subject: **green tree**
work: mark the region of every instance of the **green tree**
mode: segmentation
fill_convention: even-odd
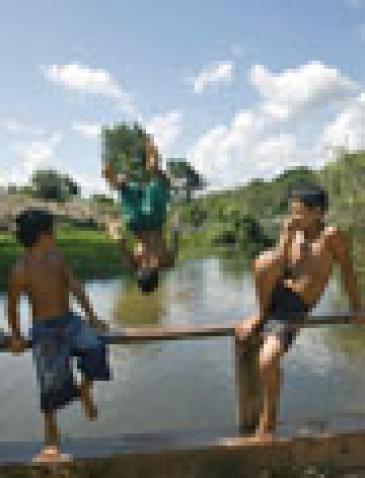
[[[79,195],[80,193],[80,187],[76,182],[67,175],[63,175],[52,169],[46,170],[38,170],[34,172],[31,179],[31,183],[34,197],[42,199],[62,202],[68,199],[72,196]]]
[[[186,159],[169,159],[167,162],[167,172],[171,179],[173,187],[179,195],[181,191],[187,201],[191,201],[192,196],[194,191],[200,190],[205,186],[205,182],[202,177],[193,167]]]
[[[113,206],[115,203],[114,199],[111,197],[104,194],[94,194],[91,196],[91,200],[96,203],[99,204],[104,205],[108,205]]]
[[[145,153],[145,139],[148,137],[144,130],[136,123],[132,126],[126,123],[117,124],[112,127],[104,127],[102,133],[102,162],[111,164],[117,173],[124,173],[128,172],[130,176],[134,176],[138,179],[143,179],[145,173],[143,161],[143,157]]]

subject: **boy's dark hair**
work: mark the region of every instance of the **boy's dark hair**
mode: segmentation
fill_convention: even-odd
[[[145,269],[141,269],[137,271],[137,282],[138,286],[144,294],[148,294],[153,292],[158,286],[159,280],[159,274],[157,269],[151,269],[147,270]]]
[[[311,208],[319,207],[322,213],[326,212],[328,208],[328,195],[324,188],[323,188],[317,184],[305,181],[294,184],[289,192],[289,199],[292,200],[296,199],[303,203],[306,207]]]
[[[53,217],[48,211],[44,210],[31,208],[23,211],[16,217],[16,229],[15,234],[18,241],[25,247],[33,247],[37,242],[42,234],[52,233],[53,229]]]

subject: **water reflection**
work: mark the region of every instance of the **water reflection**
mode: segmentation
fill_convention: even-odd
[[[234,428],[234,376],[232,340],[218,339],[116,346],[111,348],[111,361],[114,374],[113,382],[97,385],[96,397],[100,406],[100,419],[95,423],[85,423],[77,403],[59,414],[63,436],[83,437],[117,435],[121,433],[137,433],[164,430],[203,428]],[[251,274],[237,263],[210,258],[204,260],[187,262],[163,274],[159,291],[149,296],[141,295],[133,281],[124,279],[88,283],[87,288],[99,317],[109,320],[114,328],[147,326],[176,325],[232,324],[257,310],[256,300]],[[365,395],[365,383],[363,379],[364,355],[361,348],[365,337],[353,328],[351,340],[342,327],[322,327],[303,330],[293,348],[284,360],[284,386],[280,411],[280,420],[289,421],[302,416],[321,416],[362,409]],[[2,385],[0,389],[0,440],[28,440],[42,437],[42,423],[38,408],[38,393],[31,357],[29,353],[22,356],[1,355],[0,370]],[[325,314],[336,313],[341,286],[334,279],[330,284],[315,313]],[[22,301],[22,323],[24,328],[28,327],[27,303]]]
[[[142,294],[134,281],[129,280],[124,287],[121,286],[119,291],[115,296],[112,314],[112,319],[114,324],[119,327],[157,326],[162,324],[165,311],[165,285],[162,281],[159,288],[151,294]]]

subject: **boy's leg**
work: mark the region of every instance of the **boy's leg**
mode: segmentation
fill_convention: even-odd
[[[260,317],[264,317],[270,304],[271,296],[273,290],[281,274],[281,269],[277,260],[273,256],[271,249],[262,252],[253,262],[253,273],[256,292],[259,302],[259,315],[247,318],[236,326],[236,332],[241,339],[246,338],[256,328],[256,324],[260,322]]]
[[[64,406],[73,400],[78,397],[78,391],[73,379],[72,369],[70,365],[69,345],[64,341],[63,333],[59,336],[57,327],[50,329],[39,323],[33,326],[32,339],[33,343],[32,350],[36,366],[38,379],[40,384],[41,392],[41,410],[44,417],[45,435],[45,443],[44,447],[40,453],[34,460],[38,462],[43,461],[61,461],[69,458],[69,456],[61,454],[58,447],[58,434],[56,418],[56,410]]]
[[[93,384],[94,380],[101,380],[106,381],[110,380],[110,371],[107,356],[107,349],[105,344],[100,337],[100,333],[93,327],[88,324],[74,313],[73,355],[78,356],[78,367],[82,375],[82,380],[80,386],[80,392],[81,404],[88,419],[93,420],[97,419],[97,409],[93,399]]]
[[[260,314],[265,314],[270,303],[272,292],[279,279],[282,272],[280,262],[273,256],[272,249],[263,251],[254,261],[253,266],[253,271],[257,296],[259,300]]]
[[[144,269],[149,269],[158,268],[159,264],[159,260],[158,255],[156,252],[156,242],[155,231],[142,231],[137,234],[138,240],[134,255],[138,266]]]
[[[48,411],[44,413],[45,435],[45,446],[53,447],[57,447],[59,442],[58,430],[57,425],[56,415],[56,411]]]
[[[83,408],[85,416],[91,421],[96,420],[97,418],[97,408],[94,402],[93,395],[93,381],[82,374],[82,377],[80,387],[80,396],[81,404]]]
[[[40,463],[58,462],[71,461],[71,455],[61,453],[59,446],[59,437],[57,424],[56,411],[47,411],[43,412],[44,422],[44,432],[45,442],[43,447],[39,454],[33,458],[33,462]]]
[[[263,389],[263,408],[261,413],[258,431],[260,436],[268,435],[273,432],[275,427],[277,406],[279,399],[281,384],[280,358],[284,351],[284,345],[280,337],[273,335],[269,335],[265,341],[260,353],[260,372]],[[273,257],[272,250],[266,250],[255,259],[253,265],[253,270],[256,292],[259,302],[259,316],[251,317],[240,324],[236,327],[237,334],[243,339],[255,329],[260,321],[260,317],[264,318],[269,308],[273,289],[276,285],[281,274],[281,268],[278,261]]]
[[[269,436],[275,431],[277,412],[279,401],[281,385],[281,373],[280,360],[284,352],[284,345],[280,337],[273,335],[269,335],[266,339],[264,344],[260,352],[260,372],[263,390],[263,407],[261,412],[259,426],[257,432],[260,438]]]

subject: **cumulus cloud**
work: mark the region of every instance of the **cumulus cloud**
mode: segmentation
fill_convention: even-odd
[[[228,83],[232,81],[234,66],[232,62],[226,62],[222,63],[211,65],[205,67],[192,79],[193,87],[195,93],[201,93],[209,86],[215,84],[224,82]]]
[[[60,133],[55,133],[47,138],[34,140],[28,143],[17,143],[13,145],[13,149],[22,162],[21,166],[17,165],[20,174],[25,181],[31,173],[37,168],[51,165],[51,164],[55,157],[55,152],[57,147],[60,143],[62,138]]]
[[[94,123],[74,122],[72,126],[72,129],[80,135],[85,138],[90,139],[98,139],[101,133],[101,128],[100,124]]]
[[[317,144],[317,149],[323,162],[329,159],[333,159],[339,149],[344,149],[350,151],[365,150],[365,92],[358,96],[338,113],[334,119],[324,125],[323,129],[319,136]]]
[[[163,158],[165,158],[173,155],[173,150],[176,140],[181,133],[182,125],[182,114],[178,111],[171,111],[162,115],[157,115],[149,120],[146,125],[146,131],[153,136],[157,146]]]
[[[287,133],[274,133],[268,127],[268,123],[258,113],[251,110],[242,110],[236,115],[228,126],[221,125],[211,129],[199,139],[191,148],[188,153],[188,157],[194,165],[208,180],[212,189],[218,189],[225,188],[246,182],[255,177],[271,177],[286,168],[300,165],[302,161],[301,155],[298,153],[295,136]]]
[[[207,178],[213,188],[231,187],[257,177],[269,178],[288,168],[304,165],[315,167],[319,165],[319,155],[325,144],[341,145],[346,139],[354,149],[365,147],[364,135],[362,134],[365,118],[364,95],[358,95],[359,86],[336,69],[315,62],[273,74],[265,66],[255,65],[250,71],[249,80],[258,90],[260,97],[259,102],[251,108],[238,111],[228,124],[219,124],[204,133],[196,141],[188,150],[188,157],[199,171]],[[312,146],[307,145],[301,136],[301,125],[306,121],[313,121],[309,114],[329,108],[334,116],[327,124],[318,124],[317,132],[312,139]]]
[[[108,97],[117,100],[117,103],[124,111],[132,116],[136,116],[136,111],[131,96],[124,91],[113,76],[107,70],[99,68],[91,68],[88,66],[75,63],[60,65],[54,64],[41,67],[45,78],[51,82],[60,85],[69,90],[77,91],[86,94]]]
[[[264,65],[254,65],[251,69],[249,76],[250,82],[257,90],[263,102],[261,106],[265,114],[277,119],[286,120],[295,115],[300,115],[307,112],[313,113],[317,109],[337,103],[349,97],[360,90],[356,83],[340,73],[337,69],[328,67],[319,62],[312,62],[293,69],[288,69],[278,74],[271,73]]]

